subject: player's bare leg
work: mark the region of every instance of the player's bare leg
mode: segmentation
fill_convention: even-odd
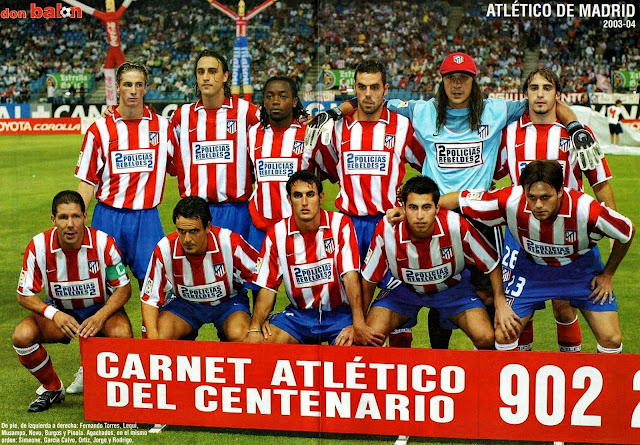
[[[299,344],[299,342],[296,338],[292,336],[287,332],[272,324],[270,326],[271,334],[266,341],[266,343],[283,344]]]
[[[237,311],[228,316],[223,323],[221,328],[227,340],[231,342],[241,342],[245,337],[249,328],[249,325],[251,320],[248,314],[242,311]]]
[[[483,308],[471,308],[450,318],[450,320],[460,327],[471,340],[477,349],[494,349],[494,331],[487,313]]]
[[[173,313],[168,311],[164,311],[159,314],[158,321],[158,339],[182,339],[188,336],[194,330],[192,326],[184,320]]]
[[[391,310],[390,309],[378,306],[374,306],[369,311],[365,320],[366,324],[370,327],[377,333],[382,333],[387,337],[391,332],[409,321],[409,318]]]
[[[592,311],[581,309],[582,314],[589,325],[595,336],[598,343],[598,352],[616,353],[620,353],[622,349],[622,333],[619,326],[619,322],[618,313],[614,311],[600,312]]]

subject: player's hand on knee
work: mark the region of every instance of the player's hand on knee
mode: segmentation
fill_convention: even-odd
[[[65,336],[71,339],[76,338],[77,334],[80,329],[80,325],[78,323],[75,318],[59,310],[54,316],[52,321],[59,330],[63,332]]]
[[[86,338],[94,336],[98,334],[102,329],[104,325],[104,320],[96,314],[92,316],[84,320],[84,321],[79,328],[78,333],[81,337]]]
[[[396,207],[386,211],[386,217],[388,222],[392,224],[395,224],[402,221],[405,217],[405,213],[403,208],[401,207]]]
[[[600,164],[604,154],[599,144],[592,135],[581,123],[574,121],[567,126],[567,130],[570,136],[571,140],[569,158],[569,162],[573,163],[577,160],[582,170],[593,170]]]
[[[340,333],[336,338],[334,342],[334,346],[349,346],[353,344],[354,336],[354,330],[352,324],[342,329]]]
[[[591,286],[593,290],[591,294],[589,295],[589,299],[593,298],[593,304],[601,303],[599,304],[602,305],[606,302],[612,303],[613,299],[613,283],[611,275],[603,274],[599,274],[593,278],[591,282]]]
[[[496,336],[498,336],[498,330],[508,340],[512,342],[519,336],[522,329],[522,321],[520,317],[518,317],[510,306],[506,305],[502,307],[496,306],[495,323]]]
[[[353,344],[365,346],[382,346],[386,338],[384,334],[375,331],[369,326],[363,323],[362,325],[357,326],[353,326],[354,335],[353,340]]]

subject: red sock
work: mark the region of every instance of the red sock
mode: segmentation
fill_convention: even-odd
[[[41,345],[37,344],[27,348],[20,348],[13,346],[18,354],[20,363],[40,381],[46,390],[57,390],[62,387],[62,383],[54,369],[52,362],[48,353]]]
[[[394,330],[389,336],[389,347],[407,348],[411,348],[413,338],[411,329],[402,329],[400,330]]]
[[[563,323],[556,321],[557,329],[557,335],[560,352],[580,352],[581,348],[581,332],[577,316],[571,323]]]
[[[534,338],[533,319],[531,319],[524,328],[519,338],[518,345],[518,350],[524,351],[528,351],[532,350],[532,346]]]

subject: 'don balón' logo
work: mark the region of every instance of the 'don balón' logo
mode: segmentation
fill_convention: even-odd
[[[6,8],[0,11],[0,18],[5,19],[22,19],[26,18],[37,19],[43,18],[45,19],[74,18],[82,18],[82,11],[80,7],[71,7],[65,6],[61,3],[56,3],[55,7],[51,6],[42,7],[32,2],[29,10],[15,10],[8,8]]]

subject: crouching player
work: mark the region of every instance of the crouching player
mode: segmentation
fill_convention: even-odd
[[[636,229],[629,219],[599,203],[588,195],[578,191],[563,187],[564,177],[562,166],[555,160],[536,160],[526,165],[520,176],[520,186],[514,186],[491,192],[466,191],[444,195],[442,205],[448,208],[460,206],[462,213],[491,226],[505,225],[522,247],[511,276],[505,283],[505,297],[496,298],[496,349],[511,350],[517,348],[521,327],[527,323],[537,305],[552,298],[568,300],[572,306],[580,309],[596,338],[598,352],[619,353],[622,349],[622,338],[617,311],[617,302],[612,289],[612,277],[628,250]],[[596,254],[597,242],[606,236],[615,240],[608,260],[605,266]]]
[[[289,343],[316,343],[327,342],[338,345],[350,345],[354,341],[364,344],[382,344],[385,338],[381,335],[374,335],[365,325],[359,274],[360,261],[357,241],[352,222],[345,215],[324,210],[319,208],[324,198],[322,184],[318,178],[309,171],[298,171],[289,178],[286,185],[288,199],[293,211],[293,215],[279,222],[267,231],[256,270],[255,284],[261,287],[257,297],[252,320],[245,341],[250,342]],[[268,322],[267,318],[276,298],[277,291],[283,280],[291,304]]]
[[[132,337],[131,324],[123,308],[131,294],[131,287],[122,260],[120,251],[112,237],[103,232],[86,226],[86,211],[83,198],[78,192],[66,190],[59,193],[53,198],[51,219],[55,227],[35,236],[26,249],[18,286],[18,303],[33,312],[23,319],[13,331],[12,341],[21,364],[42,383],[44,390],[29,406],[29,412],[42,412],[65,399],[64,388],[42,343],[67,343],[78,336],[86,338],[100,334],[110,337]],[[45,291],[48,298],[46,304],[35,294]]]
[[[258,254],[241,236],[227,229],[212,226],[209,205],[203,198],[194,196],[181,199],[174,209],[172,218],[177,230],[163,238],[154,250],[141,292],[143,322],[147,331],[147,339],[182,339],[195,338],[200,327],[206,323],[214,323],[221,340],[240,341],[244,339],[249,325],[250,315],[248,296],[241,291],[243,282],[253,276]],[[169,290],[170,299],[166,301]]]
[[[377,333],[382,333],[385,337],[394,329],[402,325],[415,326],[419,310],[424,307],[435,308],[439,310],[441,324],[451,329],[459,327],[468,335],[477,349],[494,349],[494,331],[484,306],[473,290],[466,264],[473,265],[489,275],[494,294],[503,294],[501,274],[496,250],[472,224],[455,212],[450,212],[439,207],[440,191],[433,180],[425,176],[416,176],[407,181],[402,190],[402,199],[405,219],[397,224],[390,224],[385,217],[377,225],[362,271],[362,283],[365,308],[371,301],[377,284],[389,270],[395,278],[404,282],[414,291],[411,300],[393,290],[381,293],[373,304],[366,318],[367,325]]]

